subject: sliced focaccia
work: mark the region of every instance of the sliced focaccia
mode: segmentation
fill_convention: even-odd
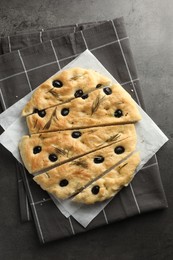
[[[32,96],[30,100],[23,109],[22,113],[23,117],[33,113],[36,111],[42,110],[71,100],[75,98],[83,96],[84,98],[87,93],[93,90],[97,87],[104,86],[108,86],[111,81],[107,78],[99,73],[93,70],[89,69],[75,68],[70,68],[72,69],[65,70],[53,76],[39,86],[35,91]]]
[[[117,193],[124,185],[129,183],[140,160],[138,152],[131,156],[131,153],[135,151],[137,141],[134,123],[138,122],[141,118],[138,108],[135,102],[131,97],[118,83],[114,83],[108,78],[93,70],[78,68],[72,68],[60,72],[53,76],[38,87],[34,92],[30,100],[23,109],[22,114],[26,119],[29,131],[32,136],[24,136],[19,145],[20,153],[25,166],[29,172],[35,176],[34,179],[42,188],[58,198],[65,199],[79,192],[77,196],[74,197],[74,201],[89,204],[107,199]],[[114,165],[115,169],[110,169]],[[123,165],[122,160],[126,161]]]
[[[94,182],[81,192],[74,197],[73,201],[86,204],[91,204],[108,199],[116,195],[123,187],[128,185],[131,181],[133,179],[135,170],[139,164],[140,160],[139,153],[135,153],[129,158],[105,175]]]
[[[128,125],[109,126],[103,127],[99,127],[87,129],[72,130],[53,132],[40,134],[36,134],[31,136],[23,136],[19,145],[20,152],[21,156],[26,168],[30,173],[34,173],[45,169],[56,164],[81,155],[96,149],[100,149],[102,147],[110,144],[113,142],[118,142],[122,140],[126,139],[130,137],[136,138],[135,129],[133,123]]]
[[[114,144],[112,144],[105,148],[100,149],[68,163],[62,165],[44,173],[38,175],[33,178],[41,187],[43,189],[52,194],[58,198],[65,199],[76,193],[78,191],[88,183],[98,177],[106,170],[128,156],[132,152],[135,150],[136,142],[136,137],[130,137],[127,139]]]
[[[27,117],[27,123],[29,130],[31,134],[35,133],[53,131],[68,129],[81,128],[86,128],[95,126],[110,125],[129,123],[133,123],[139,121],[141,117],[135,102],[127,92],[118,84],[115,84],[110,87],[101,88],[94,91],[88,94],[85,98],[81,98],[75,99],[68,103],[62,104],[61,105],[44,110],[39,111]]]

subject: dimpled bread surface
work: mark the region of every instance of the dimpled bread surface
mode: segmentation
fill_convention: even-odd
[[[135,123],[142,119],[135,102],[127,92],[122,88],[120,84],[113,82],[108,78],[93,69],[71,68],[62,71],[51,77],[37,88],[29,101],[22,110],[22,116],[26,117],[29,134],[22,137],[18,147],[24,164],[29,173],[34,175],[33,180],[42,188],[57,198],[66,199],[74,195],[73,200],[77,203],[91,204],[108,199],[115,195],[120,189],[131,181],[134,175],[135,170],[140,162],[140,158],[139,154],[136,150],[137,139],[135,127]]]

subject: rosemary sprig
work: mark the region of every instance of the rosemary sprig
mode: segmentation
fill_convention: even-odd
[[[78,161],[80,160],[76,161],[73,161],[72,164],[78,166],[80,166],[84,168],[88,168],[88,165],[86,161],[82,160]]]
[[[50,118],[46,124],[45,124],[43,128],[45,131],[45,129],[49,129],[53,118],[54,117],[56,116],[56,109],[58,108],[55,108]],[[58,119],[57,116],[56,118]]]
[[[102,101],[103,103],[103,101],[105,97],[106,96],[100,97],[100,96],[99,94],[93,102],[91,109],[91,115],[93,115],[93,113],[94,113],[98,110],[99,106],[101,103]]]
[[[48,92],[52,94],[55,98],[59,98],[59,94],[55,92],[54,88],[51,88]]]
[[[55,151],[57,154],[66,155],[67,153],[68,152],[60,148],[56,147],[53,148],[55,148]]]
[[[123,165],[118,168],[121,169],[127,165],[129,164],[127,163],[123,164]]]
[[[112,136],[111,136],[106,140],[104,141],[106,142],[110,142],[115,141],[121,136],[118,132],[118,134],[116,134]]]
[[[74,76],[69,79],[71,80],[77,80],[79,78],[85,76],[83,74],[79,74],[79,75]]]
[[[50,176],[46,171],[45,175],[46,174],[49,179],[50,177]]]
[[[116,135],[111,136],[106,140],[104,142],[97,146],[98,147],[102,146],[103,144],[113,142],[120,138],[121,134],[117,133],[119,134],[114,134]]]
[[[38,137],[43,140],[46,139],[50,138],[50,137],[46,135],[45,136],[42,132]]]

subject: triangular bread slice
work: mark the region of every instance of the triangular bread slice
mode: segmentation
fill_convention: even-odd
[[[120,143],[112,144],[107,147],[91,153],[84,156],[68,163],[62,165],[44,173],[38,175],[34,177],[34,181],[41,186],[41,188],[58,198],[65,199],[73,195],[88,183],[98,177],[106,170],[128,156],[135,150],[136,144],[136,137],[129,137],[128,139],[118,142]]]
[[[90,93],[86,99],[81,98],[75,99],[68,103],[37,112],[27,117],[27,123],[29,130],[31,134],[42,132],[54,131],[67,129],[82,128],[106,125],[113,125],[118,124],[133,123],[139,121],[141,117],[135,102],[127,92],[118,84],[115,84],[110,87],[101,88],[94,91]]]
[[[102,201],[110,198],[116,195],[123,187],[128,185],[130,183],[134,176],[135,170],[139,164],[140,162],[140,158],[139,153],[135,153],[129,158],[123,162],[118,166],[105,175],[94,182],[85,189],[75,196],[72,200],[73,201],[80,203],[89,204],[93,204],[93,203]]]
[[[110,126],[102,127],[98,127],[86,129],[71,130],[63,131],[52,132],[40,134],[36,134],[31,136],[23,136],[19,144],[19,148],[22,159],[27,170],[31,173],[38,172],[47,168],[54,165],[81,155],[110,144],[113,142],[118,142],[122,140],[126,139],[130,137],[136,138],[136,133],[135,128],[133,124],[127,125]]]
[[[112,82],[108,78],[95,71],[90,69],[75,68],[71,68],[63,71],[53,76],[40,85],[34,92],[30,100],[23,109],[22,114],[24,116],[34,113],[35,110],[42,110],[71,100],[77,97],[80,97],[93,90],[98,86],[107,86]]]

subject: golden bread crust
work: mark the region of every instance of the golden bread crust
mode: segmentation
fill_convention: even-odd
[[[118,84],[110,86],[112,92],[110,95],[106,95],[104,89],[98,89],[90,93],[87,99],[78,98],[71,101],[71,102],[54,107],[45,110],[45,114],[42,118],[37,112],[27,117],[27,124],[31,135],[32,134],[41,132],[56,131],[65,129],[69,129],[85,127],[91,127],[105,125],[111,125],[129,123],[133,123],[139,121],[141,117],[135,102],[127,92]],[[118,117],[114,115],[117,110],[122,110],[122,116]],[[68,114],[64,116],[65,115],[61,112],[65,110],[69,110]]]
[[[43,189],[47,191],[52,194],[58,198],[65,199],[74,194],[78,190],[83,187],[89,182],[100,175],[106,170],[123,159],[127,156],[134,151],[136,144],[136,138],[135,136],[119,142],[115,144],[111,144],[110,146],[91,153],[73,161],[62,165],[55,168],[42,174],[35,176],[34,179],[41,187]],[[115,149],[120,146],[124,147],[125,151],[120,154],[115,154]],[[62,187],[58,184],[63,180],[68,180],[68,186]],[[101,163],[95,163],[94,159],[99,157],[103,157],[104,161]]]
[[[133,124],[127,125],[121,125],[115,126],[99,127],[87,129],[71,130],[38,134],[30,136],[23,136],[19,145],[19,148],[21,156],[26,168],[30,173],[34,173],[45,169],[55,164],[60,163],[71,158],[84,154],[93,150],[98,149],[111,143],[117,141],[117,142],[124,139],[135,136],[135,128]],[[57,160],[54,162],[50,161],[49,156],[50,154],[54,154],[57,156]],[[35,147],[41,147],[41,151],[35,154],[33,151]],[[73,134],[78,133],[82,134],[77,138],[73,138]]]
[[[87,93],[95,89],[98,84],[105,85],[109,85],[111,81],[106,77],[95,71],[90,69],[76,68],[70,68],[72,69],[65,70],[53,76],[39,86],[34,92],[30,100],[22,110],[22,116],[26,116],[33,113],[34,109],[42,110],[68,101],[75,98],[74,95],[77,90],[82,89],[83,93]],[[58,80],[62,82],[63,86],[59,88],[53,86],[53,81]]]
[[[91,204],[108,199],[116,195],[123,187],[128,185],[132,180],[134,176],[135,169],[136,169],[140,162],[140,158],[139,153],[135,153],[127,160],[122,163],[117,167],[113,170],[112,170],[107,174],[102,177],[93,183],[73,198],[73,201],[80,203],[89,204]],[[99,192],[97,194],[93,194],[92,190],[96,187],[99,188]]]
[[[48,79],[35,90],[31,98],[22,111],[22,115],[26,117],[29,132],[31,136],[23,136],[19,144],[19,148],[22,159],[27,170],[36,177],[32,178],[43,189],[58,198],[65,199],[75,194],[82,188],[85,188],[72,199],[76,202],[81,202],[86,204],[90,204],[110,198],[116,194],[120,189],[131,181],[134,175],[135,170],[140,161],[139,153],[132,154],[136,148],[137,138],[134,123],[138,122],[141,118],[137,105],[130,95],[117,83],[113,83],[110,79],[91,69],[76,68],[66,69]],[[102,176],[104,172],[117,163],[116,167],[105,175]]]

